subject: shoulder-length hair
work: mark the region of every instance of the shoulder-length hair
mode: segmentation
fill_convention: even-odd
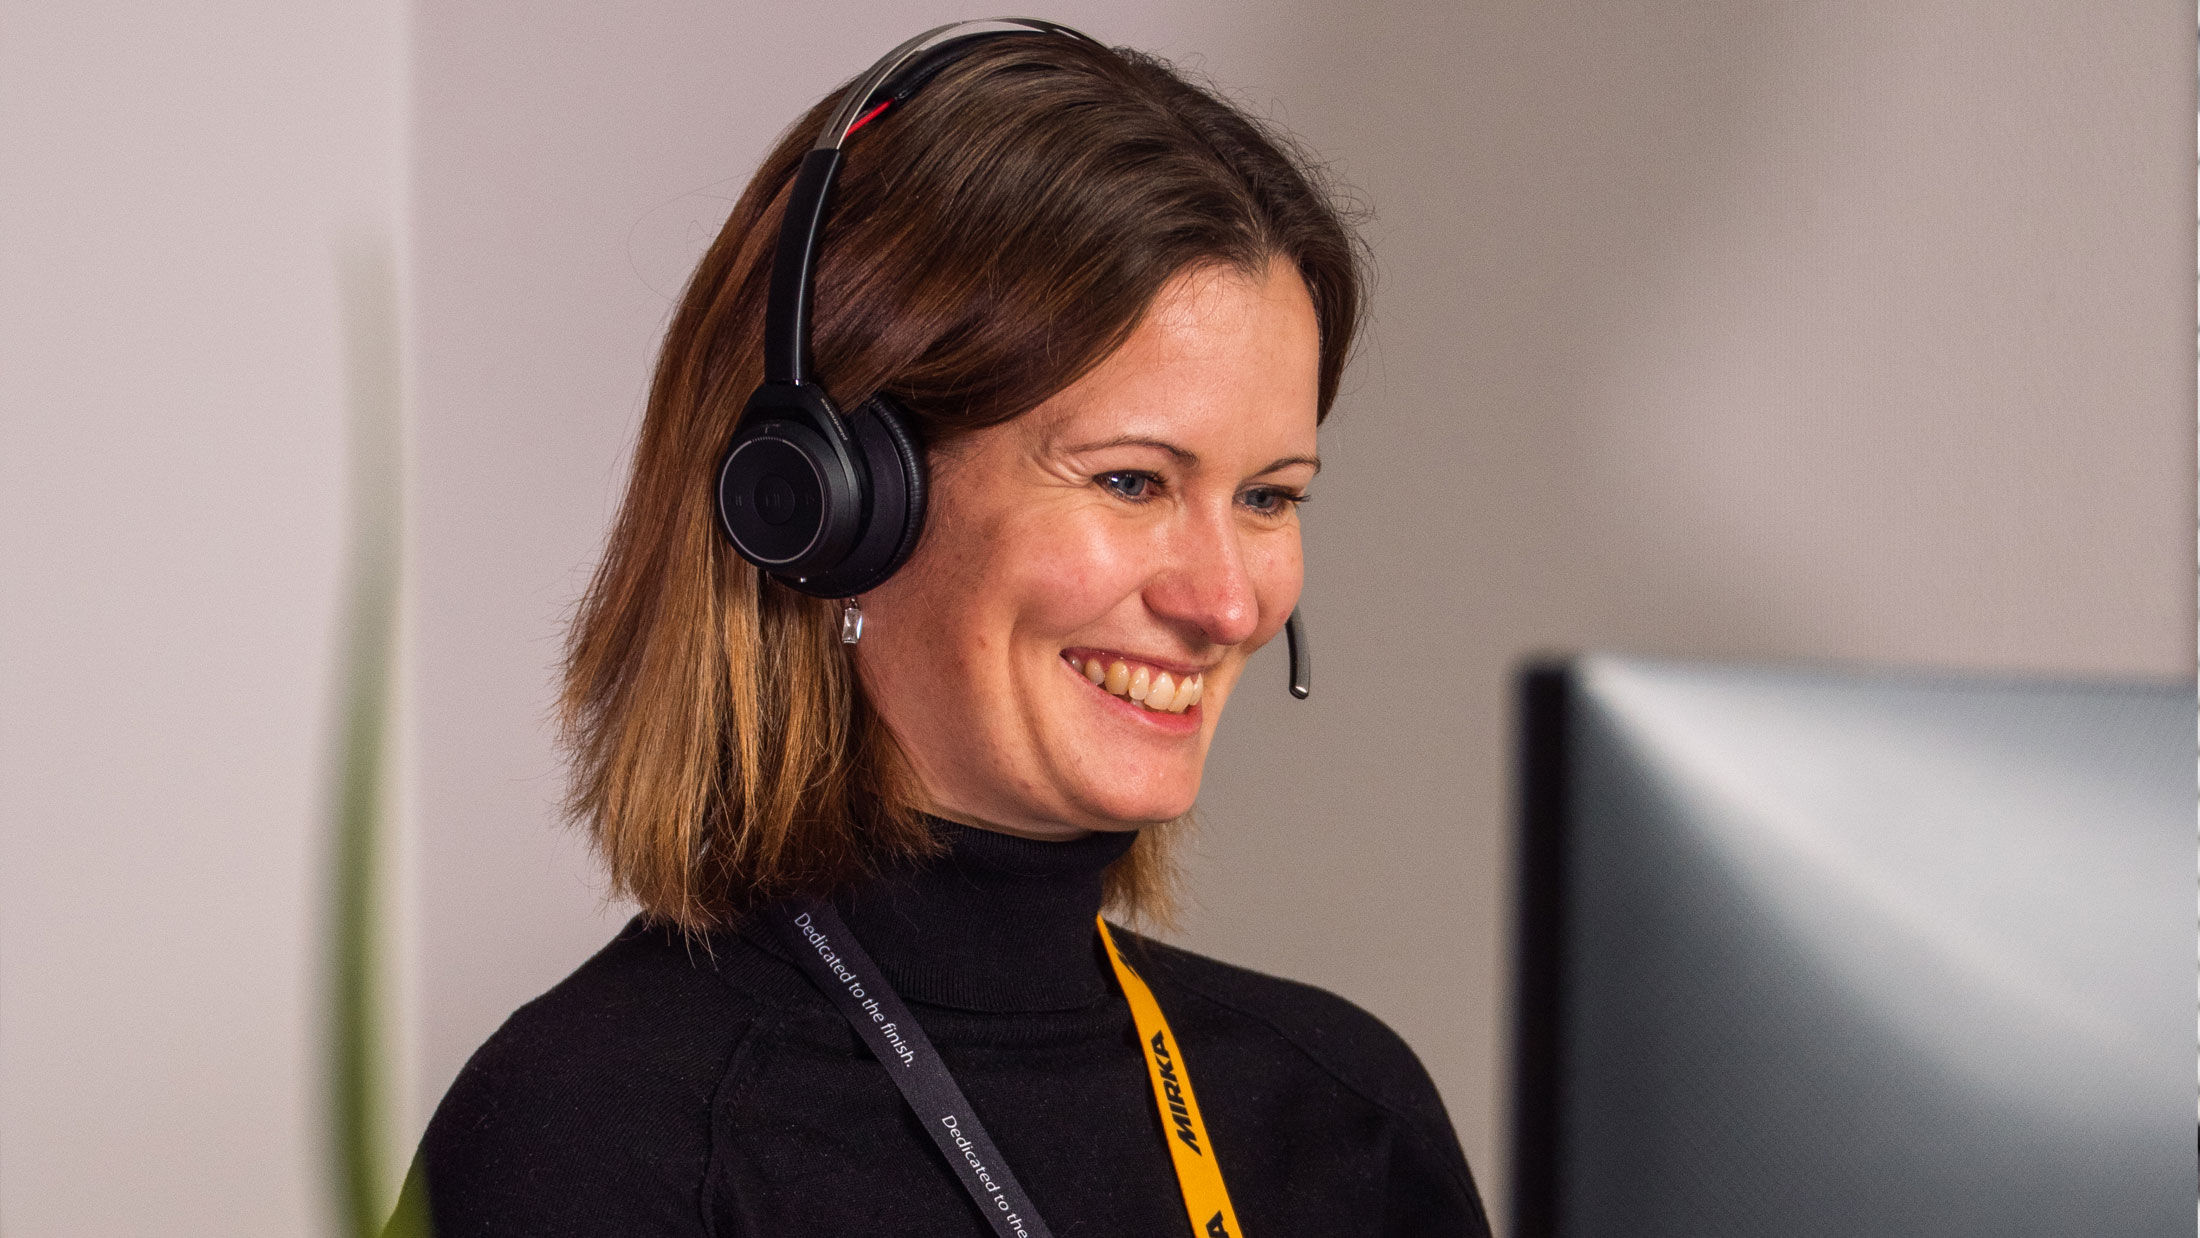
[[[1170,276],[1206,263],[1259,272],[1275,259],[1291,263],[1309,288],[1320,326],[1319,415],[1327,416],[1361,311],[1360,247],[1312,168],[1288,142],[1154,57],[1057,38],[990,39],[948,66],[905,110],[898,107],[851,139],[824,239],[813,304],[816,374],[845,409],[883,390],[903,402],[929,450],[1026,412],[1070,384],[1123,344]],[[568,636],[560,714],[571,763],[570,815],[590,832],[618,892],[654,919],[701,931],[779,897],[830,894],[889,864],[936,850],[909,768],[839,645],[836,604],[786,590],[722,545],[712,511],[711,476],[747,397],[760,380],[762,322],[779,215],[797,163],[837,94],[809,109],[764,160],[689,282],[662,345],[622,507]],[[1167,914],[1164,832],[1149,829],[1108,874],[1110,905],[1132,914]]]

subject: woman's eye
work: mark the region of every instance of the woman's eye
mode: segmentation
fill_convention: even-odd
[[[1158,485],[1158,479],[1147,472],[1126,470],[1101,474],[1094,480],[1103,488],[1120,497],[1131,500],[1141,500],[1151,497],[1152,490]]]
[[[1276,487],[1257,487],[1245,492],[1243,499],[1246,505],[1256,512],[1267,515],[1279,514],[1305,501],[1308,495]]]

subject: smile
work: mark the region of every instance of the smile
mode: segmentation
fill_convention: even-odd
[[[1092,684],[1115,696],[1140,704],[1149,711],[1160,713],[1180,713],[1197,704],[1203,695],[1204,678],[1201,672],[1172,672],[1135,659],[1095,652],[1065,651],[1063,658]]]

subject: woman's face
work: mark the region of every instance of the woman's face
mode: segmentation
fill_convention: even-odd
[[[1044,838],[1172,820],[1192,808],[1214,728],[1250,654],[1276,635],[1295,604],[1303,580],[1297,502],[1317,472],[1318,322],[1303,282],[1287,263],[1258,275],[1209,266],[1173,278],[1123,346],[1083,378],[1029,413],[934,453],[928,529],[914,557],[893,579],[862,599],[867,625],[856,658],[866,688],[913,764],[933,811],[955,820]]]

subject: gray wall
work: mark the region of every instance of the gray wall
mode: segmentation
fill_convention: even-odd
[[[315,1042],[321,845],[346,498],[345,374],[338,259],[401,231],[403,7],[397,2],[7,3],[0,10],[0,1233],[21,1236],[304,1235],[321,1229]]]

